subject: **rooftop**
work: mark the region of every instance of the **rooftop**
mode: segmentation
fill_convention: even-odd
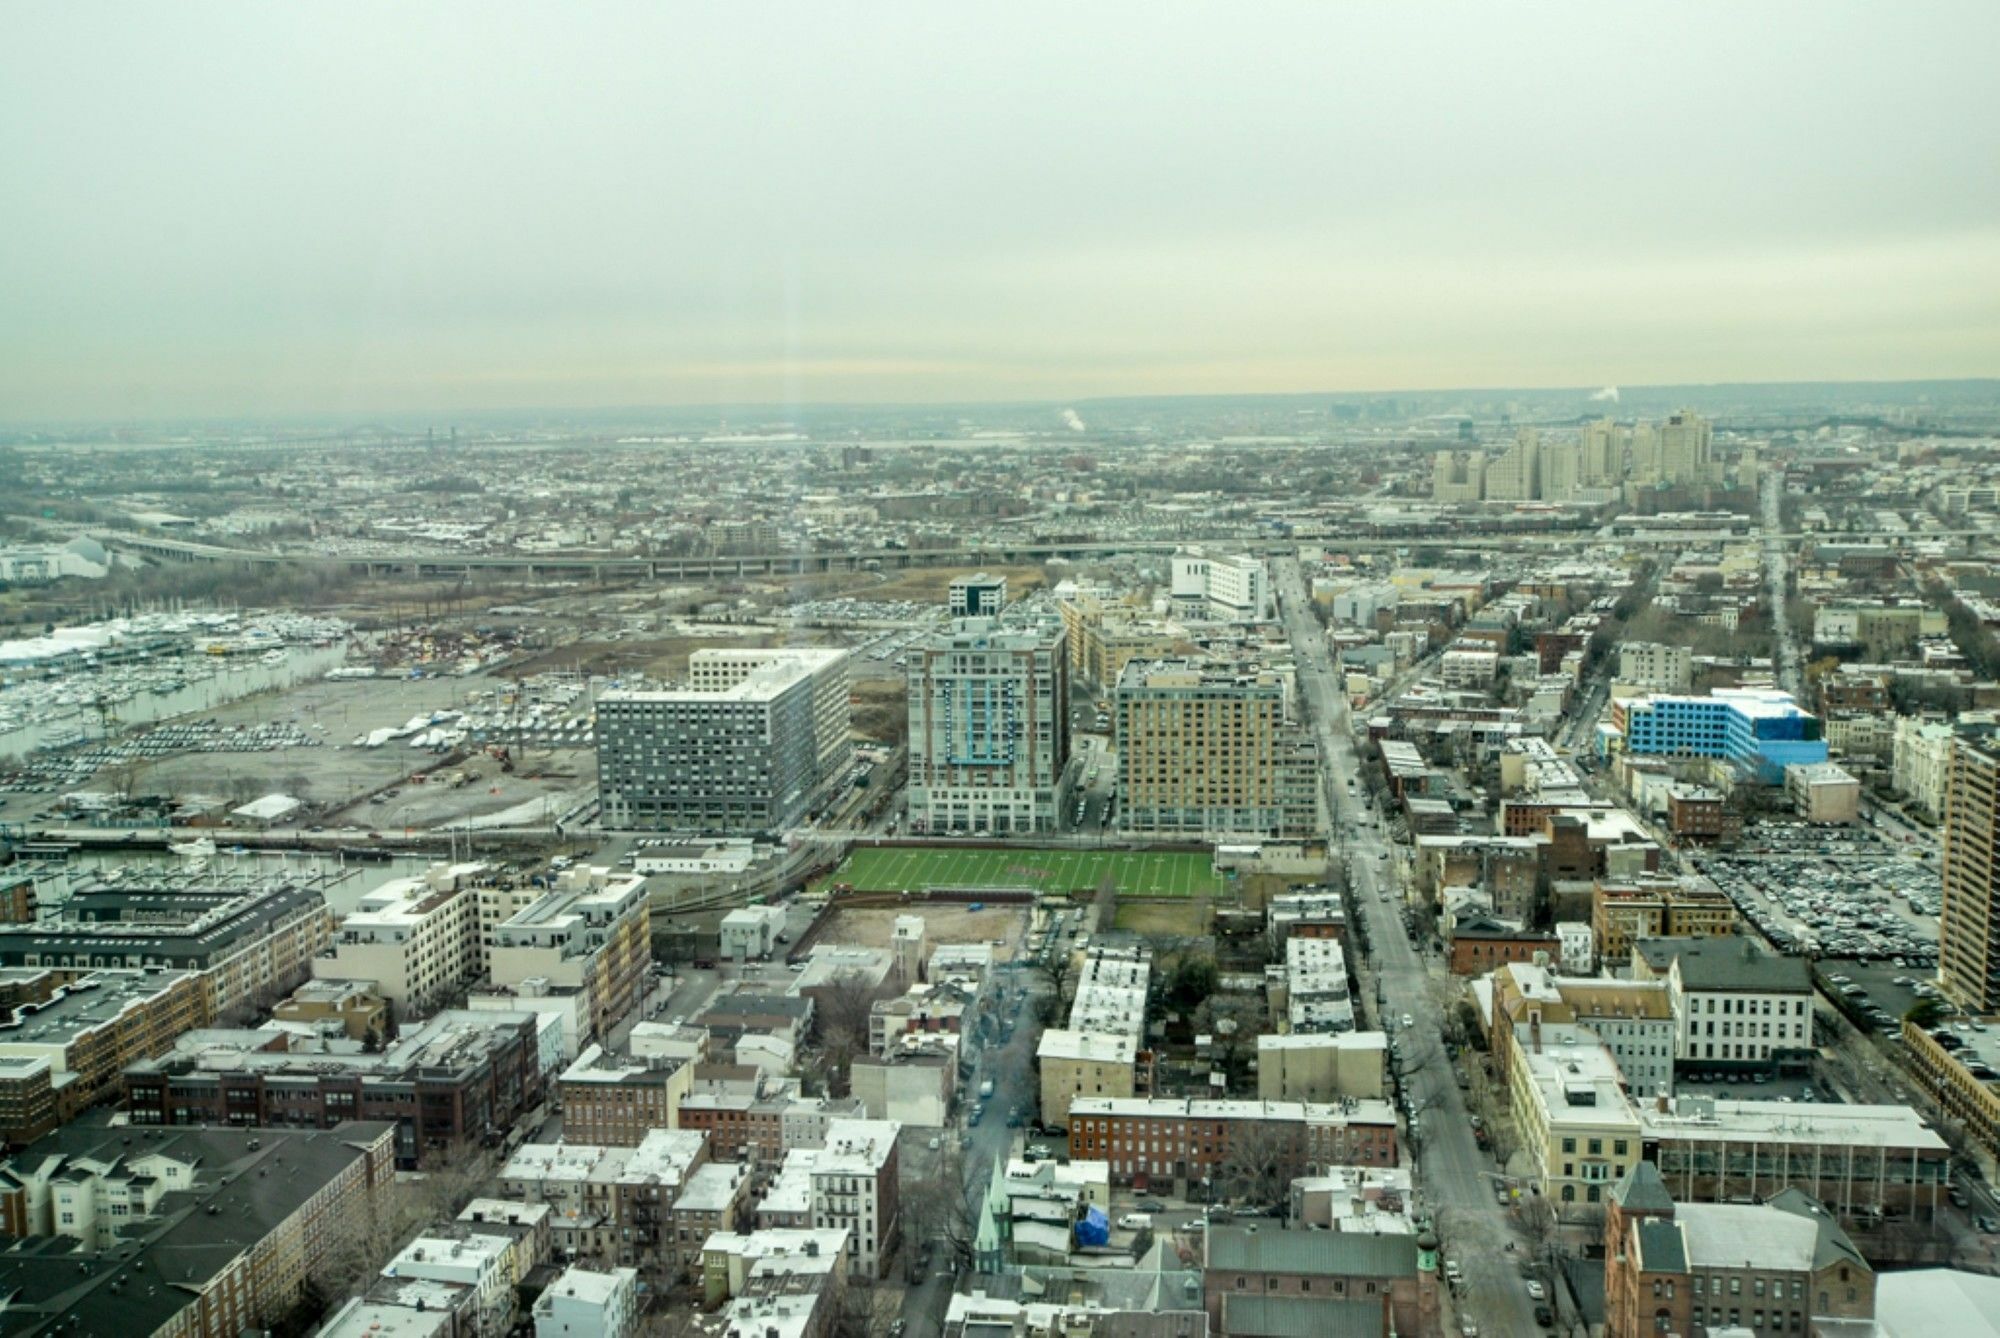
[[[1080,1031],[1064,1029],[1049,1029],[1042,1033],[1037,1053],[1042,1060],[1056,1059],[1130,1065],[1136,1060],[1137,1039],[1131,1035]]]
[[[1415,1275],[1418,1251],[1415,1238],[1404,1234],[1376,1235],[1244,1226],[1240,1227],[1211,1227],[1205,1234],[1205,1259],[1208,1269],[1235,1272],[1269,1272],[1329,1276],[1398,1277]]]
[[[1766,1101],[1736,1101],[1684,1096],[1669,1099],[1664,1113],[1651,1104],[1642,1104],[1638,1112],[1643,1136],[1647,1141],[1704,1140],[1738,1143],[1747,1141],[1865,1147],[1945,1153],[1949,1147],[1912,1107],[1897,1105],[1860,1105]]]
[[[1746,935],[1715,937],[1644,939],[1634,942],[1634,952],[1643,957],[1651,970],[1664,976],[1676,961],[1684,990],[1777,993],[1811,993],[1810,967],[1804,958],[1783,956],[1764,950]]]

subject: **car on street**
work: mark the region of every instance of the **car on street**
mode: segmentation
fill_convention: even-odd
[[[1141,1197],[1135,1201],[1134,1207],[1143,1212],[1160,1212],[1166,1210],[1166,1204],[1159,1199]]]
[[[1401,1028],[1408,1029],[1413,1027],[1413,1019],[1412,1015],[1408,1013],[1401,1014],[1400,1022]]]
[[[1546,1290],[1543,1284],[1537,1280],[1529,1280],[1526,1285],[1527,1292],[1531,1300],[1540,1301],[1546,1299]]]
[[[1554,1313],[1547,1305],[1537,1305],[1534,1311],[1535,1322],[1544,1329],[1554,1328]]]

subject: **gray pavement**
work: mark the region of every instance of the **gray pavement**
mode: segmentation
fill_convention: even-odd
[[[1358,795],[1349,795],[1344,781],[1359,770],[1344,697],[1336,680],[1325,638],[1311,614],[1297,561],[1281,558],[1276,564],[1283,619],[1297,657],[1301,693],[1309,706],[1321,753],[1330,812],[1336,830],[1350,826],[1358,834],[1346,841],[1355,910],[1369,935],[1371,964],[1385,1019],[1411,1015],[1413,1026],[1397,1033],[1412,1062],[1401,1083],[1407,1109],[1420,1112],[1423,1137],[1416,1142],[1418,1200],[1438,1226],[1446,1256],[1458,1262],[1465,1280],[1452,1301],[1459,1318],[1473,1320],[1484,1334],[1530,1334],[1540,1331],[1518,1270],[1527,1248],[1516,1236],[1511,1214],[1496,1203],[1494,1169],[1476,1144],[1464,1102],[1448,1064],[1429,1055],[1442,1047],[1440,1006],[1430,984],[1431,972],[1407,940],[1399,916],[1400,892],[1392,880],[1399,861]]]

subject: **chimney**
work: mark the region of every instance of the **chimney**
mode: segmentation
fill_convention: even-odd
[[[1538,1013],[1531,1020],[1531,1047],[1533,1052],[1537,1054],[1541,1053],[1541,1025]]]

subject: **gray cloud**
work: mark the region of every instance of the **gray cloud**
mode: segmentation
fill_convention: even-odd
[[[1985,54],[2000,46],[2000,8],[1954,4],[1022,6],[226,5],[16,7],[0,57],[0,416],[14,418],[770,399],[1050,398],[1140,392],[1992,374],[2000,360],[2000,122],[1985,106]]]

